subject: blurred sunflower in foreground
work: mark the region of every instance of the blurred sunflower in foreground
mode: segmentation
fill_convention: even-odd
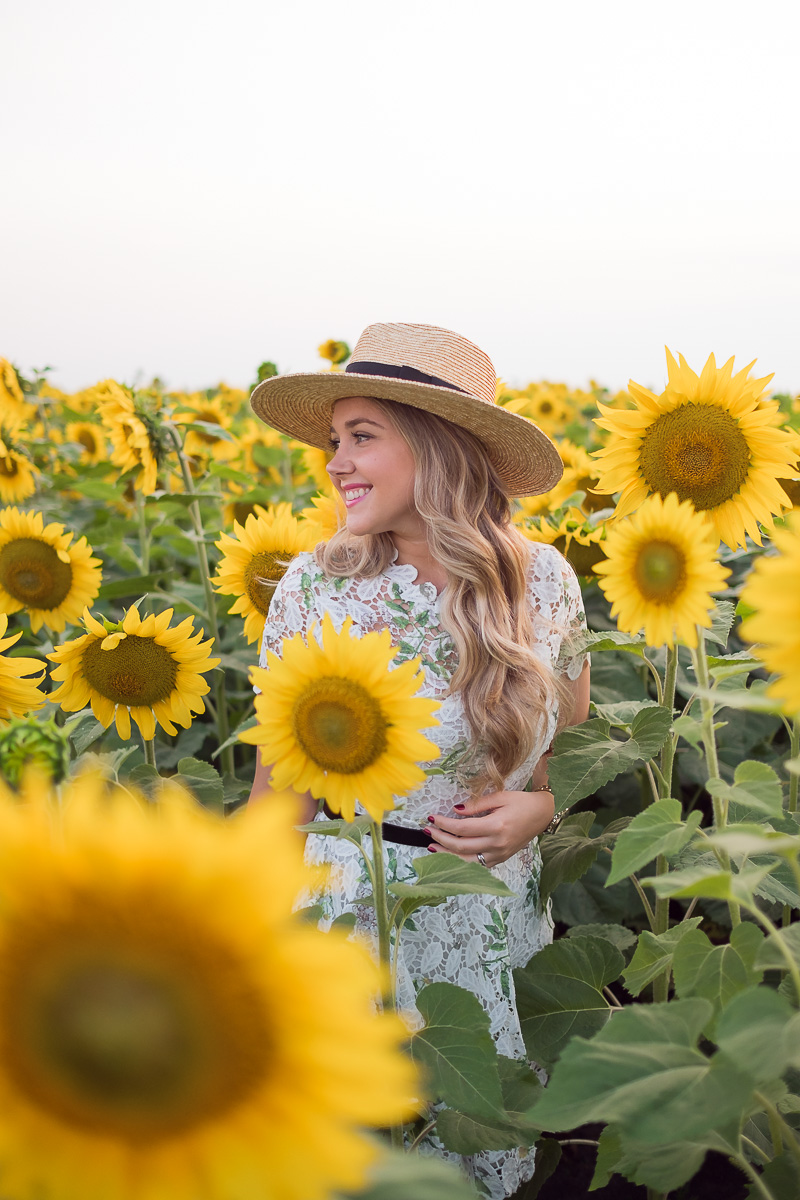
[[[398,1049],[406,1031],[398,1017],[375,1014],[378,973],[365,951],[335,931],[324,934],[291,913],[297,898],[315,879],[303,865],[300,839],[291,827],[295,807],[283,796],[225,822],[199,809],[178,789],[163,792],[159,806],[147,806],[87,775],[65,785],[60,806],[41,779],[27,777],[21,804],[0,784],[0,874],[4,883],[0,918],[0,1144],[4,1194],[20,1200],[78,1195],[84,1200],[223,1200],[256,1195],[276,1200],[316,1200],[360,1187],[379,1149],[358,1128],[395,1123],[408,1115],[416,1081],[411,1063]]]
[[[321,538],[321,528],[313,522],[293,517],[288,502],[266,510],[256,505],[256,512],[247,517],[243,526],[234,521],[234,537],[223,533],[216,545],[223,555],[213,582],[216,592],[239,597],[229,610],[229,614],[241,614],[244,618],[244,633],[249,644],[260,640],[275,588],[293,558],[303,550],[312,550]]]
[[[92,556],[92,548],[83,536],[73,544],[73,534],[65,532],[63,524],[52,522],[45,526],[43,514],[8,508],[0,511],[0,612],[11,614],[24,609],[29,617],[32,631],[36,633],[44,625],[57,632],[62,632],[67,624],[76,623],[85,607],[92,604],[98,594],[102,578],[100,560]]]
[[[770,694],[782,700],[788,712],[794,715],[800,712],[800,612],[797,605],[800,592],[800,525],[794,513],[787,521],[787,527],[773,530],[772,539],[778,554],[758,556],[741,594],[741,601],[757,611],[741,624],[742,637],[759,644],[753,650],[764,662],[769,671],[776,673],[779,677],[769,688]]]
[[[142,619],[133,605],[120,623],[100,623],[85,609],[84,618],[87,633],[56,648],[48,658],[57,664],[51,678],[62,685],[48,697],[68,712],[78,711],[90,704],[95,717],[107,729],[115,719],[118,735],[126,741],[131,735],[130,717],[136,721],[145,740],[153,740],[157,721],[170,735],[176,734],[176,724],[188,729],[195,715],[205,712],[203,697],[211,689],[201,675],[218,665],[219,659],[210,657],[211,639],[203,642],[203,629],[195,633],[191,616],[175,627],[170,627],[173,610]]]
[[[251,668],[251,681],[261,689],[255,701],[258,725],[239,734],[242,741],[260,746],[261,762],[273,765],[272,785],[279,790],[290,788],[324,799],[332,810],[353,822],[357,799],[377,822],[384,812],[394,808],[394,795],[404,795],[426,779],[420,764],[439,757],[439,748],[419,731],[438,722],[433,715],[439,703],[416,695],[422,683],[418,658],[390,668],[396,652],[387,629],[353,638],[349,616],[337,635],[328,613],[321,623],[321,646],[311,628],[307,644],[300,633],[284,641],[282,659],[267,650],[268,669]]]
[[[689,647],[697,646],[697,626],[710,627],[714,593],[722,589],[729,570],[715,560],[718,543],[713,530],[688,501],[680,502],[673,493],[663,500],[657,495],[647,499],[633,517],[608,525],[604,547],[607,558],[594,567],[620,630],[634,635],[643,630],[648,645],[655,647],[678,641]]]
[[[598,404],[603,417],[595,422],[613,435],[607,446],[596,452],[602,475],[594,490],[609,494],[621,491],[615,514],[618,518],[631,513],[651,494],[691,501],[695,510],[706,517],[719,538],[732,549],[745,544],[745,533],[761,545],[759,522],[769,527],[774,516],[790,505],[778,480],[797,464],[798,449],[796,436],[778,428],[782,419],[778,403],[765,398],[764,391],[772,376],[751,380],[748,376],[753,363],[733,375],[733,358],[717,369],[713,353],[698,376],[679,355],[679,365],[667,350],[668,386],[659,397],[632,381],[629,386],[637,407],[633,410],[614,409]]]

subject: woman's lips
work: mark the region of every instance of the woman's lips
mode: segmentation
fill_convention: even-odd
[[[344,491],[344,501],[347,508],[353,507],[369,493],[372,489],[371,487],[359,488],[355,487]]]

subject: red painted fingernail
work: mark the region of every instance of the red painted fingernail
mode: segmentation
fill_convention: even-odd
[[[429,845],[426,849],[430,852],[436,852],[438,848],[437,846],[433,845]]]
[[[432,824],[436,823],[435,822],[435,815],[429,815],[426,820]]]
[[[428,828],[424,828],[423,833],[429,838],[433,836],[433,832],[432,830]]]
[[[457,811],[461,811],[465,810],[465,804],[455,804],[453,808]]]

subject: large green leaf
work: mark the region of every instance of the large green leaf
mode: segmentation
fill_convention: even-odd
[[[617,631],[595,631],[587,630],[578,635],[575,640],[576,651],[583,651],[599,652],[613,650],[629,652],[642,655],[647,647],[644,638]]]
[[[659,896],[665,897],[669,896],[698,897],[745,903],[751,903],[755,893],[772,868],[768,866],[747,867],[737,874],[721,870],[711,865],[703,863],[680,871],[672,871],[660,876],[646,878],[641,881],[643,885],[651,886]]]
[[[714,946],[700,929],[690,931],[676,946],[673,958],[673,977],[678,997],[702,996],[713,1004],[716,1016],[734,996],[760,981],[760,973],[748,968],[733,943]]]
[[[431,1157],[416,1154],[390,1153],[382,1146],[376,1164],[371,1170],[368,1182],[362,1190],[338,1195],[338,1200],[424,1200],[477,1200],[478,1195],[473,1186],[456,1167]]]
[[[667,709],[656,706],[644,708],[636,714],[631,724],[631,735],[625,739],[617,739],[611,736],[611,725],[608,721],[596,718],[579,725],[569,727],[558,734],[553,743],[553,755],[549,763],[549,779],[554,791],[557,812],[588,796],[622,772],[627,771],[653,757],[660,749],[670,732],[672,715]]]
[[[776,772],[767,764],[753,760],[745,760],[737,765],[734,774],[734,783],[730,785],[721,780],[708,780],[706,789],[718,798],[737,805],[737,820],[746,819],[745,813],[765,814],[776,817],[781,816],[783,811],[783,795],[781,781]]]
[[[128,576],[119,580],[111,580],[101,584],[96,603],[103,604],[106,600],[125,598],[133,595],[140,596],[155,591],[164,576],[163,572]]]
[[[566,1130],[589,1121],[618,1122],[627,1136],[652,1145],[666,1145],[675,1141],[695,1139],[748,1111],[754,1085],[744,1072],[726,1059],[715,1062],[708,1059],[697,1049],[697,1041],[712,1012],[711,1004],[700,997],[660,1004],[631,1006],[616,1014],[593,1039],[573,1038],[564,1050],[541,1100],[530,1115],[544,1130]]]
[[[797,922],[779,931],[778,936],[771,934],[764,940],[755,957],[755,966],[764,969],[787,969],[787,962],[780,948],[780,942],[784,943],[795,961],[800,965],[800,922]]]
[[[452,853],[440,852],[435,854],[426,854],[411,861],[419,882],[411,884],[400,882],[389,884],[388,891],[396,897],[406,899],[419,899],[423,904],[428,902],[423,896],[437,901],[453,895],[486,894],[501,896],[514,896],[511,889],[488,869],[477,863],[469,862]]]
[[[677,854],[691,839],[700,823],[703,814],[695,810],[683,822],[680,800],[666,798],[655,802],[634,817],[630,823],[618,836],[612,854],[612,863],[606,886],[610,886],[635,872],[661,854],[670,857]]]
[[[687,1183],[701,1166],[707,1149],[704,1145],[684,1140],[665,1145],[655,1146],[640,1142],[624,1134],[616,1124],[605,1126],[600,1136],[596,1169],[589,1190],[606,1186],[612,1174],[617,1173],[630,1181],[662,1193],[669,1193]]]
[[[611,845],[628,822],[629,818],[622,818],[609,824],[601,833],[594,837],[589,834],[595,820],[595,814],[590,811],[566,816],[553,833],[541,838],[539,843],[543,864],[540,880],[540,893],[543,899],[549,897],[558,885],[565,882],[575,882],[590,868],[600,850]]]
[[[425,986],[417,996],[417,1006],[425,1021],[425,1027],[413,1035],[411,1042],[411,1055],[425,1069],[429,1090],[435,1098],[444,1100],[447,1105],[467,1114],[503,1120],[504,1110],[496,1048],[490,1033],[489,1017],[478,1000],[472,993],[448,983],[438,982]]]
[[[609,1004],[602,992],[603,987],[619,977],[624,965],[622,954],[610,943],[600,938],[583,937],[559,940],[539,951],[525,967],[514,971],[517,1008],[526,1048],[532,1059],[547,1068],[552,1065],[571,1038],[579,1034],[588,1035],[604,1026],[610,1012]]]
[[[467,1155],[490,1149],[509,1149],[519,1146],[531,1146],[538,1138],[538,1130],[524,1115],[535,1102],[542,1087],[538,1078],[528,1064],[500,1056],[498,1062],[505,1112],[503,1118],[495,1120],[468,1115],[452,1109],[444,1109],[437,1115],[436,1132],[446,1147],[460,1154]]]
[[[636,942],[636,934],[631,930],[620,924],[591,923],[571,927],[566,932],[566,937],[579,937],[584,936],[601,938],[614,945],[625,954]]]
[[[647,930],[640,933],[636,950],[629,964],[622,974],[625,987],[632,996],[638,996],[646,985],[672,966],[673,955],[680,940],[699,925],[703,917],[686,919],[658,936]]]
[[[796,1200],[800,1193],[800,1165],[790,1151],[778,1155],[767,1163],[761,1175],[761,1187],[754,1184],[748,1189],[747,1200],[763,1200],[765,1187],[769,1196],[774,1200]]]
[[[735,996],[725,1007],[717,1022],[714,1039],[718,1047],[717,1060],[734,1062],[758,1087],[780,1078],[789,1065],[796,1066],[800,1052],[800,1014],[795,1012],[787,1000],[769,987],[758,985]]]
[[[200,803],[208,807],[215,807],[222,804],[224,793],[224,786],[223,781],[218,772],[211,764],[195,758],[187,757],[178,761],[177,768],[177,779],[191,790]]]

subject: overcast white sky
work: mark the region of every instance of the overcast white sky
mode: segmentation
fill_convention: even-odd
[[[24,370],[52,363],[55,382],[71,390],[109,376],[128,382],[157,373],[173,386],[248,385],[260,360],[274,359],[282,371],[320,368],[315,347],[328,336],[353,341],[374,320],[422,321],[453,328],[478,342],[510,383],[549,378],[584,386],[592,376],[616,389],[632,378],[661,388],[666,344],[699,367],[711,351],[776,374],[774,387],[800,390],[800,169],[797,76],[800,6],[785,0],[405,0],[261,0],[141,0],[123,5],[98,0],[4,2],[0,10],[3,185],[0,191],[0,351]]]

